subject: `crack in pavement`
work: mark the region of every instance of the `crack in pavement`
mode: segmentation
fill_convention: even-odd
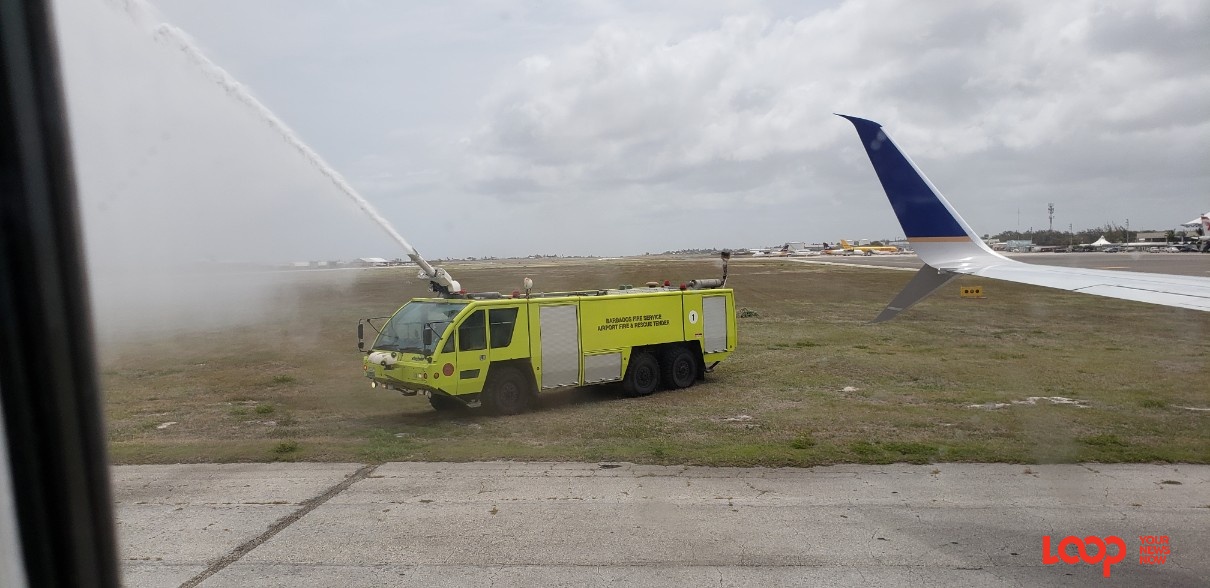
[[[245,555],[329,500],[342,492],[355,483],[364,479],[376,469],[378,465],[365,465],[344,480],[338,483],[319,495],[303,502],[301,508],[275,522],[263,533],[237,547],[229,553],[214,562],[197,575],[181,584],[181,588],[192,588],[239,560]]]

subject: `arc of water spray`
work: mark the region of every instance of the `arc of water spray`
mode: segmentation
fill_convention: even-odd
[[[290,128],[249,92],[225,70],[207,58],[185,33],[173,25],[161,23],[154,27],[153,38],[158,42],[168,44],[179,50],[208,77],[223,88],[228,95],[242,103],[259,115],[269,127],[277,132],[314,167],[327,178],[359,208],[380,226],[393,239],[402,247],[410,259],[417,263],[429,276],[437,276],[434,268],[423,259],[412,245],[398,233],[387,219],[381,215],[373,205],[359,194],[342,176],[299,138]]]

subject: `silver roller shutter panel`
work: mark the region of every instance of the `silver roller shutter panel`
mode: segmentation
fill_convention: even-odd
[[[705,347],[704,352],[708,353],[725,351],[728,346],[727,312],[726,297],[722,296],[704,296],[703,300],[704,342]]]
[[[580,355],[578,325],[578,307],[574,305],[562,305],[554,306],[542,305],[540,309],[540,328],[542,343],[542,369],[541,388],[545,389],[579,384],[579,365]]]

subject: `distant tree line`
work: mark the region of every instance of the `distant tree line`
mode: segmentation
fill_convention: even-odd
[[[1027,231],[1005,231],[989,237],[1000,241],[1021,240],[1028,240],[1039,246],[1062,246],[1092,243],[1102,236],[1107,240],[1113,242],[1124,242],[1137,241],[1137,235],[1141,232],[1155,232],[1151,229],[1137,230],[1128,230],[1124,227],[1110,222],[1102,227],[1086,229],[1075,232],[1047,230]],[[1168,230],[1166,233],[1169,241],[1176,242],[1180,239],[1176,231]]]

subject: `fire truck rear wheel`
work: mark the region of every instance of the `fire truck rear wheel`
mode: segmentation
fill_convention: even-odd
[[[686,388],[693,385],[697,378],[697,363],[692,353],[684,347],[678,346],[665,351],[662,355],[660,363],[662,371],[661,378],[667,388],[672,389]]]
[[[660,379],[660,370],[659,365],[654,356],[647,352],[639,352],[632,355],[623,384],[623,389],[627,396],[636,397],[650,395],[659,387]]]
[[[526,378],[517,370],[513,368],[506,368],[492,375],[483,394],[483,405],[495,414],[506,415],[518,414],[529,408],[534,396],[532,388]]]

